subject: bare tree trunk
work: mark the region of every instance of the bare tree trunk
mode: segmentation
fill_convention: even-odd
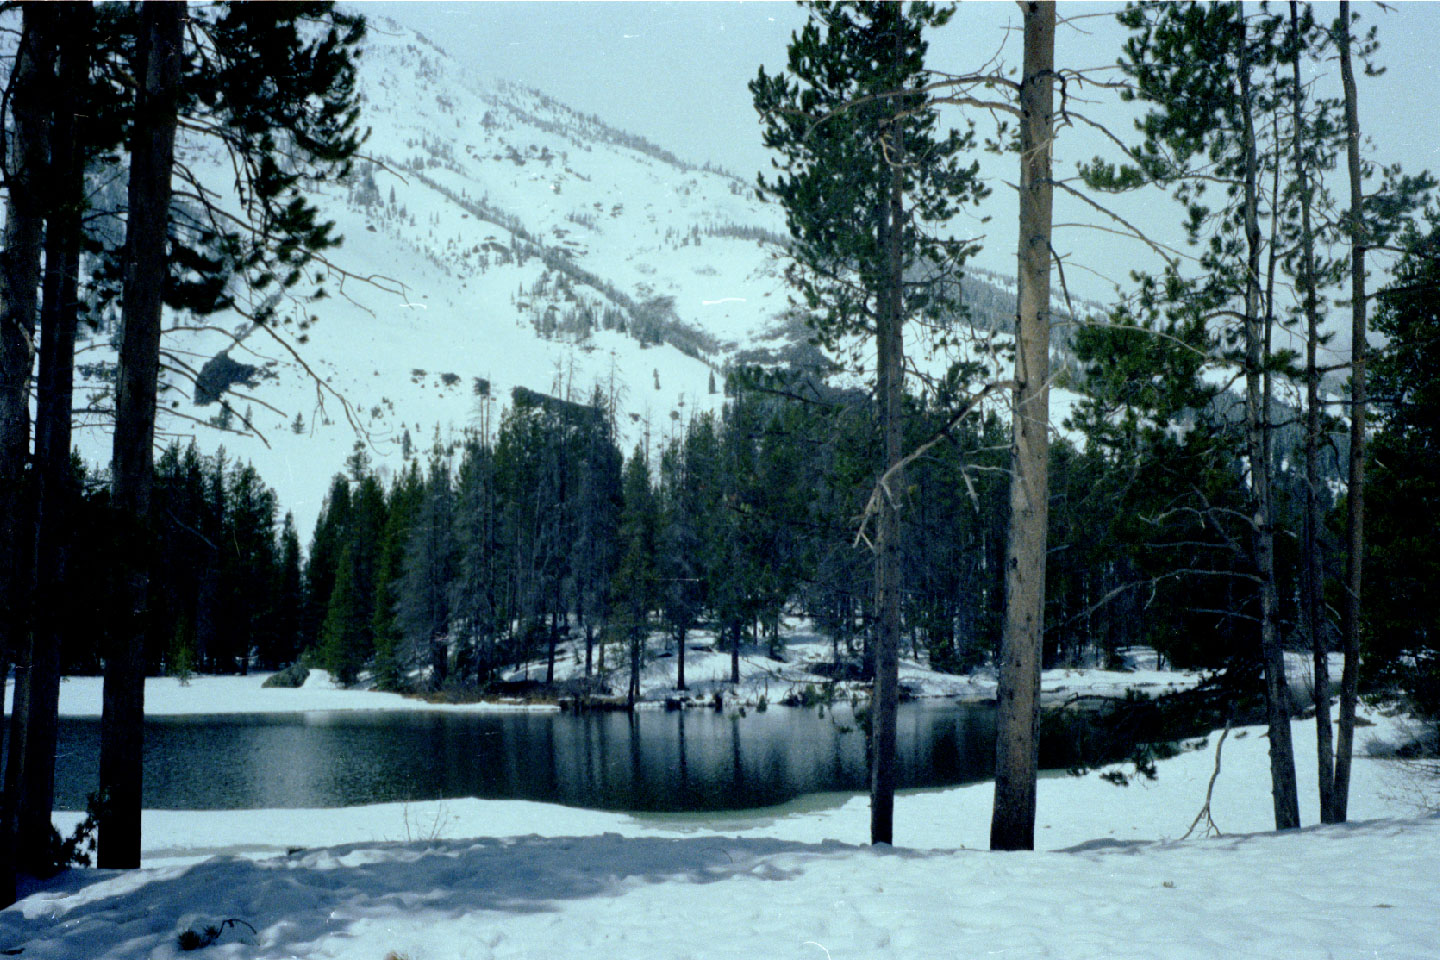
[[[14,901],[16,795],[26,740],[29,642],[33,597],[34,530],[28,465],[30,442],[30,386],[34,363],[43,222],[41,179],[45,166],[45,74],[50,70],[52,13],[41,5],[24,6],[22,31],[12,76],[12,130],[4,157],[7,193],[3,251],[0,255],[0,610],[0,660],[15,663],[16,687],[0,817],[0,906]]]
[[[1348,177],[1350,190],[1352,347],[1351,436],[1348,470],[1346,532],[1347,554],[1343,615],[1344,666],[1342,673],[1338,736],[1334,768],[1333,807],[1334,822],[1346,822],[1357,698],[1364,547],[1364,502],[1367,401],[1366,367],[1367,335],[1364,226],[1362,221],[1363,189],[1359,151],[1358,101],[1350,50],[1350,14],[1348,0],[1341,0],[1339,47],[1345,101]]]
[[[903,470],[898,467],[903,457],[904,327],[904,178],[905,146],[899,124],[888,161],[889,191],[881,222],[886,278],[876,319],[878,420],[882,436],[883,476],[890,475],[886,489],[881,490],[875,547],[875,585],[876,607],[875,667],[871,711],[871,844],[893,843],[893,813],[896,784],[896,731],[898,704],[898,656],[901,637],[901,580],[903,559],[899,539],[898,500],[904,488]],[[902,49],[903,33],[896,27],[897,54]]]
[[[1262,384],[1263,372],[1262,344],[1265,336],[1260,310],[1259,282],[1261,243],[1258,219],[1258,161],[1254,126],[1247,29],[1243,17],[1239,19],[1239,78],[1241,87],[1244,145],[1246,150],[1244,220],[1248,251],[1245,296],[1245,320],[1246,436],[1255,509],[1252,519],[1255,560],[1260,580],[1261,608],[1261,638],[1270,744],[1272,794],[1277,830],[1299,827],[1298,801],[1283,652],[1278,631],[1278,596],[1275,577],[1272,494],[1271,490],[1269,413]]]
[[[679,630],[677,649],[677,690],[686,691],[685,663],[686,653],[686,639],[687,631],[683,625]]]
[[[19,868],[34,873],[49,867],[62,640],[65,630],[68,509],[76,497],[70,460],[74,352],[78,312],[77,290],[84,195],[84,160],[76,139],[76,104],[82,103],[89,65],[90,3],[66,3],[60,13],[66,28],[59,40],[60,78],[52,98],[49,195],[36,426],[36,603],[31,648],[27,735],[18,786],[16,830]]]
[[[738,622],[732,626],[733,632],[731,650],[731,683],[738,685],[740,681],[740,649],[742,629]]]
[[[872,712],[871,843],[892,843],[893,811],[895,783],[896,716],[898,705],[898,655],[901,627],[901,560],[896,499],[903,488],[903,474],[897,470],[882,493],[877,524],[875,582],[877,608]],[[884,461],[882,474],[897,465],[902,457],[901,409],[903,390],[903,307],[894,268],[901,252],[897,232],[903,228],[900,194],[900,171],[892,169],[892,190],[887,214],[886,241],[891,277],[881,314],[877,319],[878,384],[877,395]]]
[[[143,81],[137,93],[137,113],[132,137],[122,306],[123,328],[117,380],[113,497],[116,509],[130,521],[139,549],[123,586],[127,610],[106,660],[103,692],[100,783],[106,806],[99,824],[99,866],[105,869],[139,867],[144,705],[145,643],[148,621],[150,510],[163,291],[167,269],[167,234],[185,5],[149,0],[141,5],[136,76]]]
[[[594,632],[592,624],[587,621],[584,628],[585,640],[585,676],[587,679],[592,676],[592,664],[594,644]]]
[[[1293,66],[1294,156],[1301,208],[1301,255],[1300,284],[1307,327],[1306,348],[1306,397],[1304,525],[1302,555],[1302,622],[1309,637],[1312,652],[1315,717],[1317,737],[1317,777],[1321,823],[1334,823],[1333,729],[1331,720],[1328,654],[1320,598],[1322,572],[1318,539],[1321,427],[1317,350],[1319,339],[1319,320],[1315,276],[1314,237],[1312,227],[1309,167],[1303,143],[1302,82],[1300,68],[1298,3],[1290,1],[1290,21],[1297,45]]]
[[[1048,496],[1049,367],[1053,106],[1055,4],[1033,1],[1024,3],[1024,55],[1021,88],[1021,161],[1015,390],[1011,453],[1010,514],[1005,569],[1005,618],[997,693],[996,776],[990,840],[992,849],[1033,850],[1037,784],[1039,687],[1044,618]]]

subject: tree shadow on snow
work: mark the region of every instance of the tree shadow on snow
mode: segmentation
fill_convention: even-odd
[[[0,949],[26,948],[23,955],[145,957],[170,953],[180,932],[236,917],[257,930],[259,953],[287,955],[324,936],[343,936],[354,920],[422,914],[440,921],[479,911],[527,913],[555,910],[562,901],[619,894],[626,885],[663,882],[712,883],[743,875],[779,882],[799,875],[799,866],[772,862],[778,854],[853,855],[861,848],[830,841],[817,845],[766,839],[688,838],[626,838],[607,833],[597,837],[545,838],[535,837],[344,845],[261,861],[219,857],[196,865],[130,874],[107,871],[71,871],[48,884],[32,898],[0,914]],[[253,941],[248,932],[238,927],[228,929],[224,942]],[[913,856],[906,851],[877,851],[881,855]]]

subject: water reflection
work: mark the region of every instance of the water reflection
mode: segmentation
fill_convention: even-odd
[[[165,718],[146,722],[144,805],[152,809],[237,809],[267,807],[322,807],[473,796],[537,800],[602,809],[661,812],[735,810],[778,804],[809,793],[865,790],[869,779],[865,741],[849,712],[775,708],[743,717],[706,711],[571,715],[524,714],[466,715],[445,713],[262,715]],[[942,786],[988,778],[993,770],[994,711],[986,705],[903,704],[899,730],[901,787]],[[96,720],[61,720],[57,807],[79,810],[97,781],[99,725]]]

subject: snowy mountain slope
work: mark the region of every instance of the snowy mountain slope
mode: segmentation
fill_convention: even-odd
[[[239,311],[211,318],[166,317],[165,349],[170,358],[160,440],[195,438],[207,452],[223,445],[231,456],[253,461],[308,538],[328,480],[359,444],[384,473],[401,467],[406,448],[425,458],[438,424],[443,441],[480,424],[483,405],[493,430],[515,386],[586,400],[596,388],[618,401],[626,449],[650,433],[659,436],[720,401],[721,368],[738,348],[761,340],[788,300],[773,255],[781,217],[734,176],[693,166],[527,88],[478,84],[438,47],[388,21],[373,22],[362,59],[363,122],[373,130],[350,183],[318,186],[313,196],[346,242],[329,255],[336,269],[315,268],[333,295],[320,303],[282,306],[293,322],[277,332],[251,328]],[[103,411],[115,346],[107,329],[83,347],[79,396]],[[192,140],[180,144],[180,158],[225,202],[232,169],[215,148]],[[109,460],[109,426],[103,413],[83,421],[76,439],[87,461]],[[224,375],[210,361],[224,353],[237,365]],[[234,433],[217,430],[196,421],[226,422]]]
[[[403,467],[407,453],[425,460],[436,436],[445,444],[484,423],[493,431],[517,386],[583,401],[600,391],[619,405],[623,448],[678,430],[696,412],[719,408],[728,363],[775,357],[805,340],[804,327],[784,320],[789,301],[779,257],[784,215],[733,174],[697,166],[526,87],[480,82],[429,40],[390,21],[372,20],[361,61],[362,121],[372,131],[349,182],[316,186],[313,197],[346,241],[307,279],[324,280],[332,296],[317,303],[281,304],[291,322],[279,330],[256,329],[243,317],[247,294],[237,290],[241,310],[211,318],[167,317],[165,345],[169,360],[159,442],[194,437],[206,452],[224,446],[231,457],[253,461],[307,541],[330,478],[360,448],[385,476]],[[84,346],[78,396],[102,412],[82,422],[76,441],[87,461],[106,464],[110,453],[106,397],[115,353],[109,329]],[[180,143],[179,157],[226,205],[233,173],[228,157],[193,137]],[[907,351],[922,369],[938,373],[948,363],[916,332]],[[1007,291],[991,286],[982,325],[993,329]]]

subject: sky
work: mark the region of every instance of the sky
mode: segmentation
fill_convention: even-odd
[[[691,161],[716,163],[750,180],[770,162],[746,85],[763,65],[769,73],[783,69],[790,34],[804,24],[805,12],[790,2],[434,2],[430,1],[360,3],[373,22],[384,15],[417,30],[480,73],[527,83],[576,108],[641,135]],[[1401,162],[1408,173],[1440,166],[1440,73],[1432,47],[1440,36],[1440,2],[1354,5],[1364,24],[1378,25],[1385,76],[1360,78],[1360,117],[1378,159]],[[968,0],[947,27],[932,34],[929,66],[948,72],[972,71],[993,60],[1013,67],[1020,59],[1019,11],[1015,3]],[[1136,267],[1154,269],[1159,263],[1141,246],[1089,228],[1060,227],[1056,248],[1071,258],[1067,280],[1076,294],[1102,299]],[[1055,62],[1066,67],[1102,67],[1116,62],[1126,31],[1114,21],[1112,3],[1061,3]],[[957,225],[959,232],[984,239],[978,265],[1013,275],[1015,254],[1014,193],[1008,187],[1014,158],[980,158],[994,194],[982,212]],[[1178,210],[1154,194],[1117,200],[1118,211],[1178,245]],[[1056,175],[1074,174],[1075,165],[1109,149],[1097,135],[1062,130],[1056,148]],[[1121,133],[1129,132],[1133,111],[1103,92],[1083,108]],[[1057,201],[1056,223],[1094,222],[1093,213]],[[1323,94],[1339,96],[1338,64],[1318,82]],[[1319,18],[1334,18],[1338,4],[1322,3],[1315,7]],[[982,134],[994,129],[987,116],[974,117]],[[960,125],[966,119],[954,110],[945,121]]]

